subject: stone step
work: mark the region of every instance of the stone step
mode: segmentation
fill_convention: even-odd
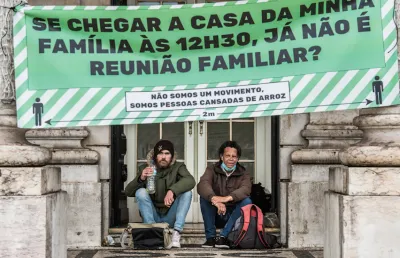
[[[197,234],[182,234],[181,237],[181,245],[185,247],[198,247],[202,245],[205,241],[205,237],[203,233],[203,235]],[[110,234],[112,238],[113,238],[116,245],[116,246],[120,246],[120,234]],[[132,236],[128,236],[128,239],[132,238],[130,237]]]
[[[185,227],[182,232],[182,235],[196,235],[200,234],[200,235],[204,234],[204,228],[192,228],[194,227],[189,228],[185,226]],[[110,228],[109,230],[109,234],[112,235],[118,234],[122,234],[125,228],[121,228],[123,227],[119,228]],[[273,234],[280,233],[280,228],[265,228],[265,232]],[[216,229],[217,233],[219,233],[220,229]]]
[[[181,234],[181,245],[184,247],[198,247],[205,242],[204,225],[201,223],[189,223],[185,225],[185,226]],[[125,228],[110,228],[109,231],[110,236],[112,236],[117,246],[121,245],[119,239]],[[280,234],[280,228],[265,228],[265,232],[267,232],[279,236]],[[217,228],[217,234],[221,231]],[[127,237],[130,238],[130,236]]]

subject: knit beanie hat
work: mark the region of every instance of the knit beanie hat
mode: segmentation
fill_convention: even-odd
[[[154,159],[156,159],[156,156],[163,150],[168,150],[171,154],[171,159],[174,155],[174,148],[173,143],[167,140],[160,140],[154,147]]]

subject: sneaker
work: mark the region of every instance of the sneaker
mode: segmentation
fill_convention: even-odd
[[[229,249],[230,247],[228,239],[225,237],[220,237],[216,240],[215,245],[216,248]]]
[[[215,245],[216,241],[214,237],[210,238],[207,238],[206,242],[201,246],[204,248],[211,248],[215,247]]]
[[[171,247],[180,248],[181,246],[180,241],[180,237],[181,237],[179,232],[175,230],[174,230],[172,234],[172,240]]]

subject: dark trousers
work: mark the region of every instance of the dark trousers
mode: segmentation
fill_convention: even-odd
[[[232,206],[227,206],[227,210],[225,215],[218,215],[218,209],[210,202],[204,198],[200,197],[200,203],[202,215],[204,223],[206,238],[211,238],[216,236],[216,228],[222,228],[220,235],[221,236],[227,237],[237,219],[241,216],[241,207],[245,206],[252,203],[251,198],[246,198]]]

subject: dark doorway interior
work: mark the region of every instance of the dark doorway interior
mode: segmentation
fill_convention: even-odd
[[[279,116],[272,116],[271,119],[271,198],[272,196],[271,205],[271,211],[279,215],[279,211],[280,203],[279,204],[280,196],[280,188],[279,190],[280,182],[280,164],[279,160],[280,138],[280,121]]]
[[[124,163],[124,158],[126,154],[126,138],[123,129],[123,125],[118,125],[116,126],[111,126],[111,202],[110,227],[116,227],[128,223],[127,198],[124,193],[124,183],[127,179],[127,167]]]

